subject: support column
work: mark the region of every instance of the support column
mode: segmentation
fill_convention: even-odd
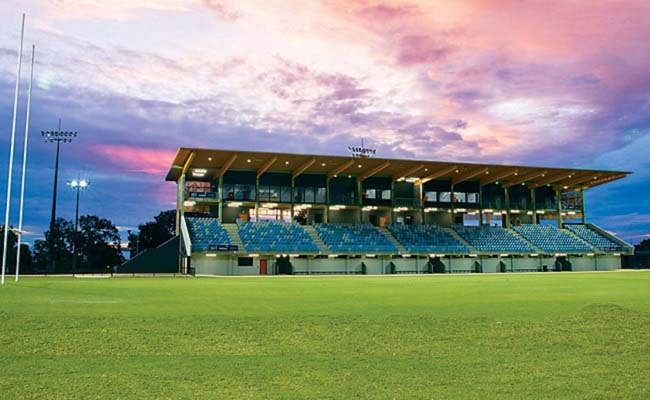
[[[362,182],[357,178],[356,177],[357,185],[357,194],[358,198],[359,214],[359,222],[363,222],[363,213],[362,208],[363,208],[362,187]]]
[[[483,226],[483,218],[482,193],[482,186],[479,186],[479,199],[478,197],[479,205],[479,210],[478,214],[479,218],[479,226]]]
[[[295,192],[295,178],[293,177],[291,178],[290,207],[290,222],[294,222],[294,212]]]
[[[330,217],[330,210],[329,208],[331,203],[330,202],[330,179],[328,176],[326,179],[326,200],[324,217],[325,223],[329,223]]]
[[[586,220],[585,203],[585,191],[584,189],[580,191],[581,197],[581,214],[582,224],[586,224]]]
[[[510,205],[509,188],[505,186],[504,190],[505,202],[506,212],[505,217],[506,215],[505,223],[505,227],[509,229],[511,227],[510,222]]]
[[[177,201],[176,214],[175,229],[176,235],[180,235],[180,223],[181,219],[184,215],[184,196],[185,180],[185,176],[183,173],[179,178],[177,182]]]
[[[424,201],[423,184],[417,186],[419,186],[419,203],[421,214],[421,224],[424,225],[425,223],[425,205]]]
[[[394,182],[391,178],[391,190],[390,188],[391,194],[391,206],[390,204],[391,210],[391,224],[395,224],[395,216],[394,212],[395,202],[394,197],[395,199],[394,192]]]
[[[530,189],[532,208],[532,214],[531,223],[533,224],[537,224],[537,215],[536,200],[535,189]]]
[[[219,211],[218,217],[218,221],[223,224],[223,176],[222,174],[219,178],[218,183],[218,189],[219,203],[218,208],[219,206],[218,213]]]
[[[556,190],[556,204],[557,220],[558,228],[561,228],[563,223],[563,219],[561,214],[562,212],[561,196],[561,192],[560,190]]]
[[[260,206],[259,199],[259,177],[256,177],[255,192],[255,220],[258,221],[259,221],[259,204]]]
[[[455,222],[455,216],[454,212],[455,200],[454,185],[452,182],[451,186],[450,197],[450,217],[451,221],[450,222],[452,227],[454,226]]]

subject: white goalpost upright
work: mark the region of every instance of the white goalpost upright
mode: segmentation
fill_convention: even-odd
[[[17,243],[17,249],[15,271],[15,281],[18,282],[19,278],[21,247],[23,231],[22,225],[23,223],[24,197],[25,188],[26,170],[28,151],[29,129],[32,91],[35,50],[35,46],[32,44],[32,50],[30,74],[26,115],[24,140],[22,164],[22,171],[19,210],[19,219],[17,235],[18,236]]]
[[[9,227],[10,207],[11,193],[15,139],[17,112],[17,107],[19,92],[20,79],[22,59],[25,18],[25,14],[22,14],[22,21],[20,41],[18,60],[13,111],[12,129],[10,143],[10,149],[8,173],[7,190],[5,215],[3,244],[2,269],[1,284],[4,285],[6,273],[7,253]]]

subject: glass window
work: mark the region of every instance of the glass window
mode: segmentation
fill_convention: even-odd
[[[367,189],[365,190],[366,198],[369,199],[376,199],[377,195],[377,193],[376,189]]]
[[[315,202],[318,203],[325,203],[326,199],[326,191],[324,187],[319,187],[321,188],[316,188],[315,198]]]
[[[269,199],[272,201],[279,201],[280,199],[280,189],[282,189],[278,186],[272,186],[270,187],[269,188]]]
[[[309,187],[305,188],[305,202],[309,203],[313,203],[314,201],[315,196],[314,195],[314,188],[312,187]]]
[[[391,190],[382,190],[381,195],[381,199],[384,200],[390,200],[391,198]]]
[[[479,194],[477,193],[468,193],[467,196],[467,202],[470,203],[478,203]]]
[[[440,192],[439,194],[440,196],[439,201],[442,202],[447,202],[447,203],[451,202],[451,193],[449,192]]]
[[[424,193],[424,200],[430,202],[436,202],[437,200],[437,192],[436,192],[429,191]]]
[[[291,200],[291,188],[289,187],[284,186],[282,187],[281,188],[281,192],[280,197],[281,197],[280,201],[285,202],[290,202]]]
[[[464,203],[466,202],[466,193],[462,192],[454,192],[454,196],[455,202],[459,202]]]

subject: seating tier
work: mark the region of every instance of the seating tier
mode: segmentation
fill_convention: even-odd
[[[565,228],[593,246],[603,251],[622,251],[623,247],[605,236],[586,225],[582,224],[566,224]]]
[[[469,252],[469,248],[446,230],[436,225],[414,225],[393,224],[386,226],[392,235],[410,252],[417,253],[465,253]]]
[[[331,223],[329,224],[316,224],[315,229],[325,244],[334,252],[383,253],[396,253],[397,249],[393,243],[370,224],[343,224]]]
[[[240,237],[247,251],[292,253],[293,252],[318,252],[318,248],[311,237],[302,226],[296,223],[288,223],[281,221],[267,221],[245,222],[237,220]]]
[[[227,232],[216,218],[198,217],[187,217],[186,220],[189,232],[193,250],[199,252],[216,250],[218,245],[230,245],[231,242]]]
[[[466,241],[480,252],[499,253],[535,253],[534,247],[510,230],[499,227],[487,226],[466,226],[456,225],[453,229]]]
[[[549,253],[589,253],[594,251],[588,244],[577,238],[567,231],[552,225],[525,224],[514,228],[517,232],[542,250]]]

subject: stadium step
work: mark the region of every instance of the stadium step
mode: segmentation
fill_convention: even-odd
[[[531,241],[526,238],[518,232],[513,229],[506,229],[509,231],[515,236],[525,242],[529,245],[534,248],[537,253],[544,253],[542,250]]]
[[[451,228],[443,228],[443,230],[444,230],[450,234],[458,241],[464,245],[469,249],[471,253],[477,253],[477,250],[468,242],[459,235],[456,231]]]
[[[376,229],[392,243],[398,250],[399,254],[407,254],[409,253],[405,247],[393,236],[387,228],[383,227],[376,227]]]
[[[578,241],[590,247],[594,252],[598,252],[599,250],[590,243],[580,237],[570,230],[563,227],[562,230],[566,232]]]
[[[309,235],[317,246],[319,250],[319,252],[324,253],[328,253],[331,251],[330,250],[323,241],[318,234],[315,229],[312,225],[304,225],[303,227],[304,229]]]
[[[227,232],[229,237],[232,244],[238,246],[238,249],[244,251],[246,250],[239,234],[238,226],[234,223],[224,223],[222,225]]]
[[[620,245],[625,249],[627,253],[634,253],[634,246],[628,243],[614,235],[594,224],[588,223],[590,224],[586,224],[589,228],[598,233],[606,237],[610,240]]]

